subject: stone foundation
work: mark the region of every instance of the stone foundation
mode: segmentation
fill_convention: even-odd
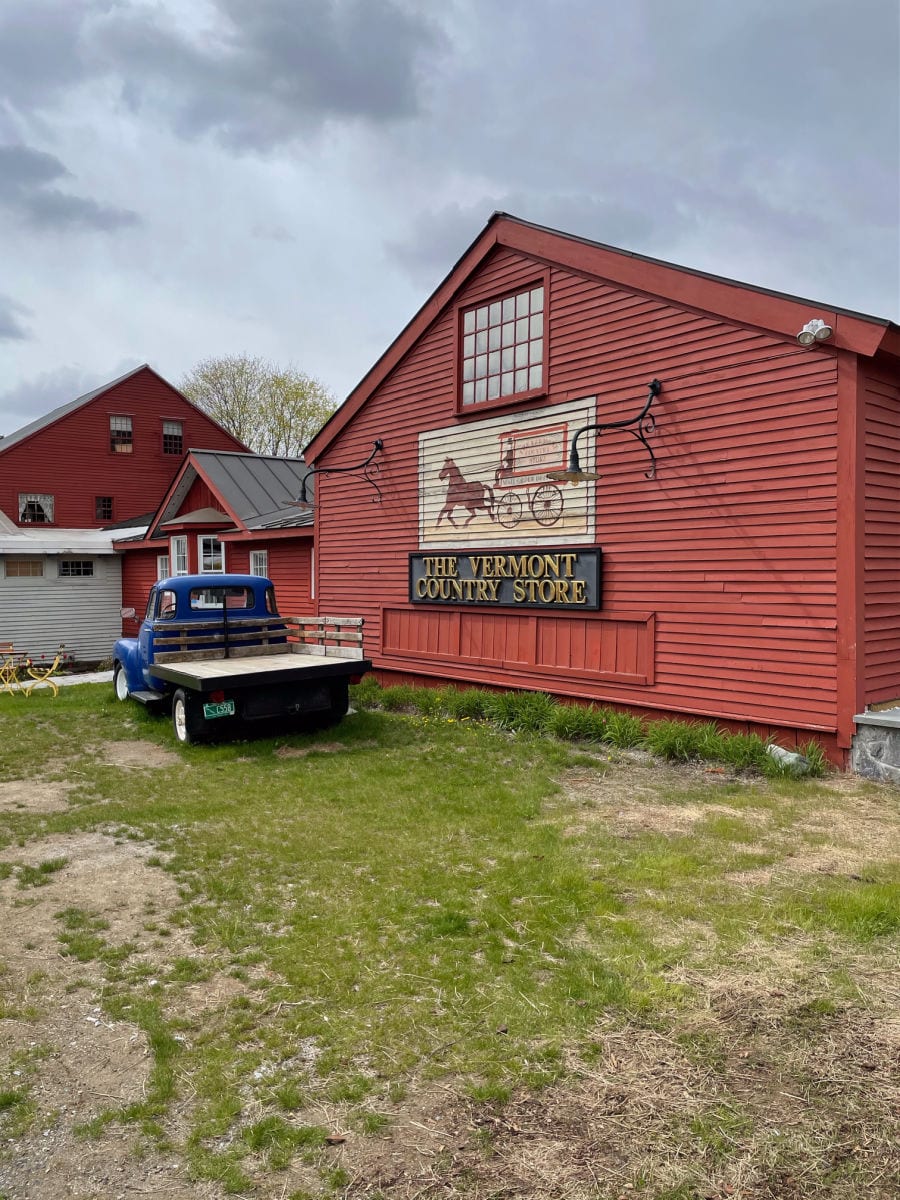
[[[900,709],[892,709],[882,712],[867,712],[854,717],[857,727],[852,746],[850,764],[852,771],[865,778],[900,783]]]

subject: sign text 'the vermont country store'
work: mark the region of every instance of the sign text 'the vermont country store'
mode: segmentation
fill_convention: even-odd
[[[409,595],[411,603],[481,605],[553,609],[598,610],[601,598],[601,550],[559,550],[505,551],[492,549],[489,553],[411,553],[409,568]]]

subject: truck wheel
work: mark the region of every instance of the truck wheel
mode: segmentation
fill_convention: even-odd
[[[176,740],[183,744],[192,744],[200,741],[204,724],[204,720],[197,710],[192,698],[182,689],[178,689],[174,694],[172,702],[172,715],[173,727]]]
[[[116,661],[114,668],[114,675],[113,680],[115,696],[118,701],[124,701],[128,699],[129,693],[127,677],[124,668],[120,662]]]

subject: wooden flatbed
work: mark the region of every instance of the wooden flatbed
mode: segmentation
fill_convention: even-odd
[[[317,680],[348,675],[348,668],[355,668],[352,673],[361,675],[371,669],[371,662],[357,656],[336,654],[332,651],[328,656],[290,651],[286,653],[259,655],[245,655],[235,658],[223,658],[176,662],[154,663],[151,669],[154,675],[177,686],[204,693],[229,688],[256,686],[302,680],[305,673],[312,672]]]

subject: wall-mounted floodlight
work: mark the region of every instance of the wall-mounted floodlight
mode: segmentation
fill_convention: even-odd
[[[828,340],[833,334],[833,328],[821,319],[815,318],[808,321],[797,335],[797,340],[799,344],[807,348],[813,346],[816,342]]]

